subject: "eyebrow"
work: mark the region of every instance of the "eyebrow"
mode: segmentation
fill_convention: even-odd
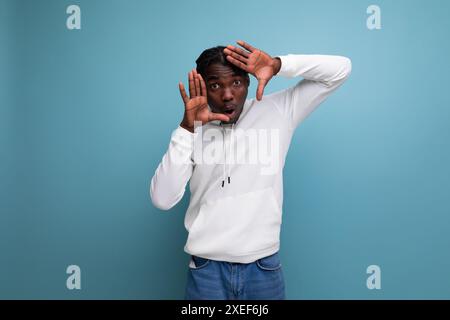
[[[216,75],[211,75],[207,77],[207,81],[216,80],[218,80],[220,77]],[[241,76],[241,75],[234,72],[233,71],[232,77]]]

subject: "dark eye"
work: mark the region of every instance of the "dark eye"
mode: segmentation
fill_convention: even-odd
[[[210,85],[210,88],[213,89],[218,89],[219,87],[220,86],[216,83],[214,83]]]
[[[234,83],[235,86],[239,86],[241,84],[241,80],[235,80]]]

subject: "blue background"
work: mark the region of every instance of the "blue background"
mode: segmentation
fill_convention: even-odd
[[[184,81],[197,56],[206,48],[243,39],[272,55],[295,53],[339,54],[352,58],[353,70],[350,79],[299,127],[292,142],[285,170],[285,193],[281,253],[289,299],[450,299],[450,184],[449,18],[450,1],[369,1],[359,0],[331,1],[130,1],[0,0],[0,285],[0,298],[49,299],[183,299],[188,257],[182,250],[187,234],[182,223],[188,202],[188,193],[174,209],[165,213],[152,206],[148,192],[150,180],[169,143],[170,135],[182,119],[183,107],[176,83]],[[381,7],[382,29],[371,31],[366,28],[367,8],[372,3]],[[81,266],[81,290],[66,289],[66,267],[72,264]],[[81,30],[66,29],[66,8],[73,3],[81,7]],[[381,290],[368,290],[366,268],[373,264],[381,266]],[[299,79],[275,78],[269,83],[266,94],[294,85]],[[255,97],[256,86],[253,77],[249,97]]]

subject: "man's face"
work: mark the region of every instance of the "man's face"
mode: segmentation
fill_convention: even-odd
[[[207,99],[212,111],[216,113],[223,113],[230,117],[230,122],[222,122],[228,124],[235,123],[238,119],[242,111],[248,92],[249,81],[245,76],[236,74],[234,70],[231,67],[222,65],[217,63],[214,63],[207,67],[205,78],[207,90]]]

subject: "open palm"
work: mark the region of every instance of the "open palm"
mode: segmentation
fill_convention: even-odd
[[[194,69],[188,74],[189,88],[189,98],[187,95],[183,83],[179,82],[179,88],[181,96],[185,106],[185,110],[184,117],[182,122],[183,126],[187,128],[192,132],[194,127],[194,122],[199,121],[202,125],[208,122],[216,120],[227,122],[229,121],[229,117],[223,114],[215,113],[211,112],[208,106],[207,99],[207,92],[205,83],[201,75]]]
[[[247,72],[253,75],[258,80],[257,99],[261,100],[263,95],[264,89],[267,84],[274,75],[274,59],[269,55],[263,51],[258,49],[243,41],[237,41],[237,43],[245,49],[229,45],[224,50],[224,52],[227,56],[228,61]]]

